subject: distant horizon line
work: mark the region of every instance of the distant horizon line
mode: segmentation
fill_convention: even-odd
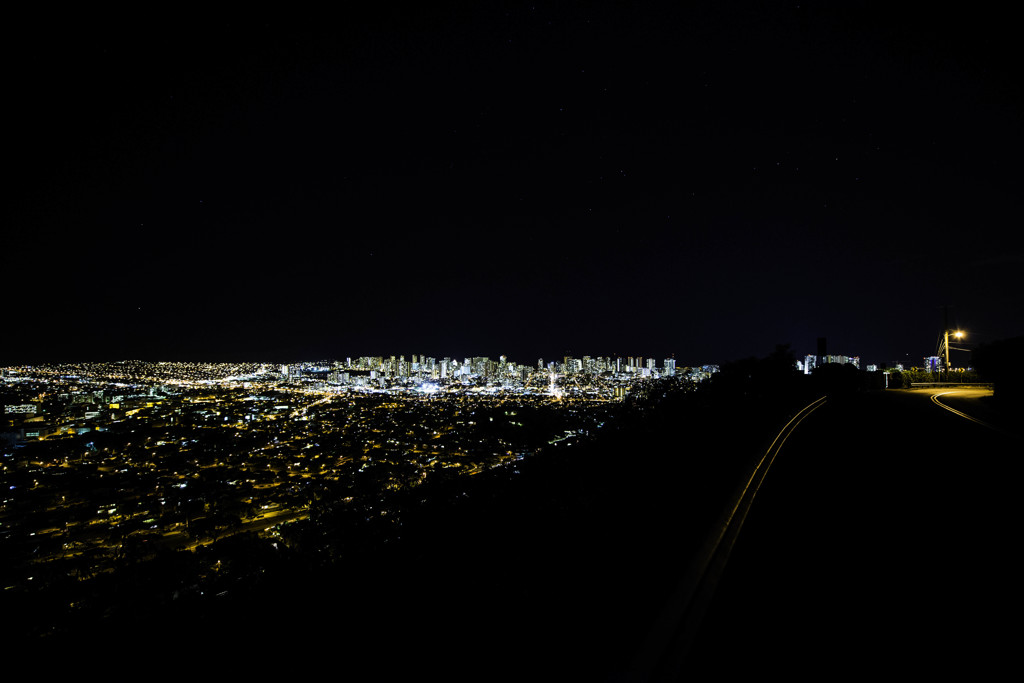
[[[14,369],[19,367],[105,365],[116,365],[136,363],[154,365],[160,364],[193,365],[263,365],[267,366],[335,364],[347,365],[350,361],[353,366],[358,365],[359,358],[372,358],[387,362],[392,358],[390,354],[386,356],[375,355],[357,356],[348,356],[341,358],[318,358],[298,360],[168,360],[148,360],[140,358],[123,358],[115,360],[33,361],[0,364],[0,368]],[[636,367],[646,364],[649,359],[654,358],[659,368],[664,367],[667,360],[677,361],[674,367],[688,368],[723,365],[721,361],[708,361],[697,363],[679,363],[674,357],[660,358],[653,356],[588,356],[562,356],[547,358],[541,356],[530,362],[525,362],[506,356],[506,361],[520,366],[533,368],[537,366],[537,360],[543,360],[545,367],[554,362],[562,363],[566,357],[581,360],[585,358],[608,359],[612,365],[621,358],[624,365],[632,358]],[[439,364],[446,359],[456,362],[461,365],[464,361],[483,358],[493,362],[500,362],[500,356],[496,358],[488,356],[436,357],[424,355],[420,358],[430,359]],[[395,362],[402,362],[412,363],[411,356],[406,356],[403,362],[400,354],[394,354]]]

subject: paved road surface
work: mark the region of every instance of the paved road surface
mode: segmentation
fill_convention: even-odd
[[[930,392],[889,392],[836,398],[803,424],[781,453],[759,493],[687,663],[685,680],[728,679],[738,674],[805,679],[833,679],[849,675],[922,677],[939,674],[985,679],[1017,667],[1023,602],[1020,586],[1020,489],[1024,449],[1019,442],[942,409],[930,400]],[[967,414],[988,414],[977,393],[939,398]]]

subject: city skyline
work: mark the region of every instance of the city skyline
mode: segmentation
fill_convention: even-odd
[[[568,351],[560,355],[537,356],[536,363],[502,354],[496,356],[475,354],[430,355],[426,354],[382,354],[312,357],[240,358],[201,358],[183,360],[179,358],[99,358],[27,361],[0,365],[0,369],[24,367],[85,367],[139,362],[152,365],[187,366],[217,366],[301,368],[319,370],[337,369],[384,370],[395,376],[395,368],[419,369],[449,367],[453,373],[459,368],[484,362],[503,367],[528,368],[556,373],[586,372],[594,374],[602,372],[629,372],[646,368],[651,371],[680,368],[717,368],[723,363],[714,358],[698,362],[683,362],[672,353],[665,357],[609,354],[578,354]],[[873,371],[881,369],[931,367],[937,357],[928,352],[896,358],[863,358],[858,354],[805,354],[787,344],[778,344],[772,353],[790,353],[798,370],[806,375],[822,363],[851,364],[858,368]],[[951,367],[969,367],[971,350],[958,347],[950,363]],[[746,359],[730,359],[726,364],[760,357],[752,355]],[[569,361],[575,361],[574,369],[566,369]],[[826,340],[819,338],[818,344]]]

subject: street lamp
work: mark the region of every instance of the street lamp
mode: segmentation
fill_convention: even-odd
[[[944,353],[945,368],[948,374],[950,368],[949,355],[949,350],[970,351],[967,349],[956,347],[951,347],[949,341],[951,331],[947,328],[944,332],[943,342],[941,346],[940,353]],[[959,340],[965,337],[965,332],[958,330],[952,333],[955,340]]]

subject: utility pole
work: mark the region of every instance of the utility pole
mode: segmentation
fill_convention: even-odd
[[[944,354],[944,359],[947,381],[949,377],[950,365],[949,356],[950,346],[949,341],[950,331],[948,321],[948,310],[949,306],[943,306],[944,310],[944,327],[942,347]],[[958,330],[953,333],[956,340],[962,339],[965,335],[964,331]],[[956,348],[954,350],[965,351],[968,349]]]
[[[947,374],[947,379],[950,366],[949,361],[949,336],[948,313],[948,306],[944,306],[944,331],[945,367]]]

